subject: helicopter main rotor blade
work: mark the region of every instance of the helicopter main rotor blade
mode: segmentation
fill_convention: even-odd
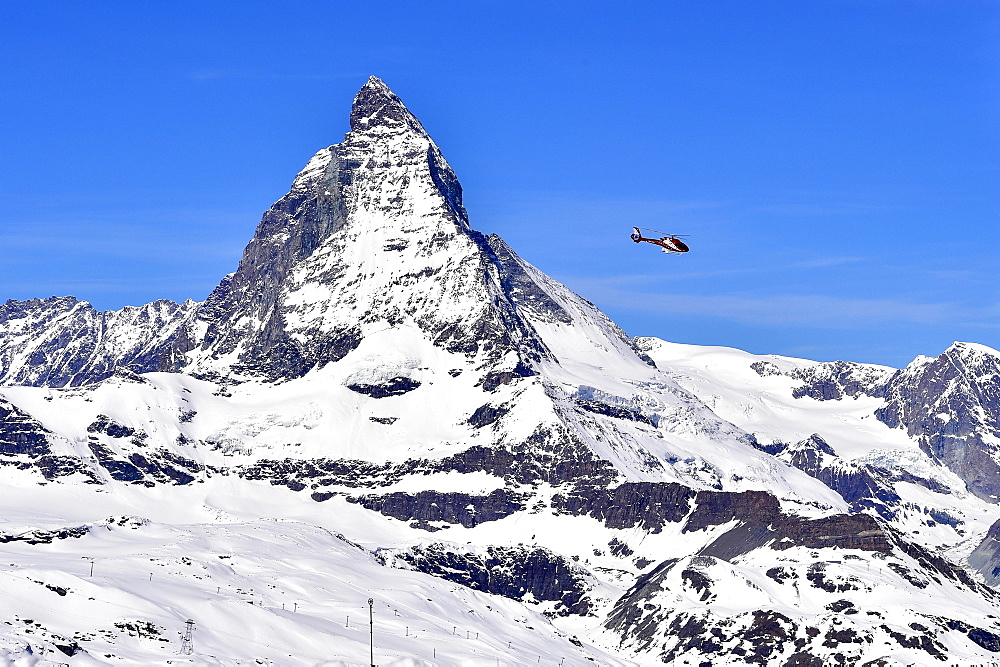
[[[649,228],[639,228],[644,230],[653,232],[667,236],[678,238],[683,238],[689,235],[672,234]]]

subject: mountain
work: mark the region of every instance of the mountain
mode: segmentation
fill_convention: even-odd
[[[170,343],[180,335],[197,306],[192,300],[180,305],[168,300],[161,300],[139,307],[126,307],[118,311],[98,312],[88,303],[68,296],[24,301],[9,300],[0,307],[0,384],[61,387],[83,385],[110,377],[120,367],[140,372],[174,370],[180,362],[180,354]]]
[[[998,352],[981,344],[955,343],[936,359],[918,358],[892,379],[881,391],[887,403],[875,413],[878,419],[892,428],[901,428],[918,441],[922,450],[931,457],[956,472],[978,496],[995,503],[1000,499],[1000,365]]]
[[[153,663],[191,653],[208,663],[370,664],[365,629],[377,644],[377,664],[703,664],[879,664],[989,661],[1000,651],[995,578],[996,477],[989,466],[997,427],[996,350],[964,343],[901,370],[847,362],[826,363],[629,337],[593,305],[521,259],[502,239],[472,229],[456,176],[423,126],[382,81],[372,77],[356,95],[345,140],[318,151],[262,219],[237,268],[202,303],[165,302],[103,313],[72,297],[6,303],[0,310],[0,541],[4,549],[0,659],[17,665],[44,651],[80,664]],[[377,626],[365,627],[370,596]],[[184,640],[188,618],[199,632]]]

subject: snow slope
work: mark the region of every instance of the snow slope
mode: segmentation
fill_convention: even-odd
[[[470,227],[457,178],[424,128],[385,84],[374,77],[357,93],[345,141],[318,151],[261,221],[237,269],[201,304],[162,302],[116,314],[99,314],[72,297],[7,303],[0,312],[0,574],[0,664],[148,664],[367,664],[366,599],[374,599],[376,663],[401,665],[648,664],[911,664],[944,659],[984,663],[1000,652],[996,593],[963,567],[970,553],[983,573],[993,564],[978,546],[999,516],[989,464],[996,433],[998,352],[959,343],[936,360],[919,360],[903,371],[846,362],[830,364],[628,337],[596,307],[525,262],[497,236],[485,237]],[[188,618],[196,623],[192,648],[180,640]]]
[[[753,355],[736,349],[671,343],[654,338],[642,338],[638,344],[681,385],[706,402],[720,416],[752,434],[762,445],[801,443],[817,433],[833,450],[836,464],[844,468],[888,470],[900,478],[890,481],[903,507],[895,524],[915,535],[920,543],[956,547],[954,554],[964,556],[1000,516],[1000,508],[969,491],[966,481],[921,446],[921,440],[878,419],[876,413],[887,404],[885,397],[857,392],[854,396],[842,395],[834,400],[819,400],[800,390],[817,377],[829,376],[831,364],[771,355]],[[852,364],[854,373],[870,378],[874,385],[895,379],[897,370],[879,366]],[[961,522],[953,525],[932,518],[932,514]],[[940,413],[945,419],[949,413],[943,408]]]

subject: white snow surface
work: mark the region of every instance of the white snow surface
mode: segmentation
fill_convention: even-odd
[[[477,592],[418,572],[386,568],[375,554],[316,524],[286,519],[217,519],[209,509],[195,515],[169,507],[177,501],[166,497],[158,510],[159,521],[113,512],[131,509],[127,498],[74,493],[71,502],[105,510],[111,517],[95,521],[89,513],[52,507],[54,516],[83,518],[90,531],[84,538],[63,540],[42,548],[21,543],[5,545],[0,571],[0,617],[8,622],[0,636],[0,665],[82,664],[193,664],[368,665],[370,636],[373,632],[376,665],[516,665],[543,660],[552,665],[566,658],[577,664],[592,660],[609,665],[633,664],[595,648],[570,644],[568,632],[557,629],[543,616],[518,602]],[[187,619],[195,619],[192,655],[182,654],[181,636]],[[364,533],[365,516],[347,516],[336,522],[341,529]],[[87,648],[71,658],[57,648],[75,642]],[[37,524],[41,507],[28,518],[11,518]],[[295,506],[297,499],[289,492],[283,502]],[[370,627],[368,598],[374,599]],[[4,503],[6,517],[13,511]]]
[[[0,631],[0,652],[13,665],[75,638],[91,657],[73,656],[74,664],[143,664],[186,659],[177,655],[186,618],[196,619],[197,664],[236,664],[258,658],[278,664],[366,664],[365,628],[360,626],[369,596],[378,599],[384,615],[377,627],[378,664],[511,665],[589,655],[601,664],[659,664],[655,655],[635,646],[621,650],[598,616],[549,619],[539,615],[547,605],[481,594],[430,576],[380,565],[377,553],[441,541],[483,549],[490,545],[527,543],[576,559],[593,574],[591,597],[606,611],[642,571],[637,559],[687,558],[731,528],[729,524],[687,534],[671,523],[661,532],[610,529],[591,517],[560,516],[544,509],[556,488],[533,491],[542,507],[467,528],[455,524],[433,534],[338,499],[316,504],[308,495],[230,475],[203,476],[189,486],[88,485],[69,479],[47,484],[39,475],[1,467],[0,532],[9,535],[83,525],[92,526],[88,535],[35,546],[16,541],[2,546],[0,576],[7,578],[4,617],[18,624]],[[53,454],[88,456],[88,428],[101,414],[148,435],[141,446],[126,438],[99,438],[122,456],[163,448],[220,470],[268,459],[355,459],[379,464],[423,457],[438,458],[499,439],[528,437],[540,423],[571,424],[595,452],[615,462],[624,479],[680,481],[701,488],[766,489],[783,499],[787,511],[819,517],[846,510],[841,498],[821,483],[741,441],[743,433],[793,443],[817,432],[846,460],[900,467],[950,487],[946,495],[906,482],[895,487],[908,504],[895,523],[912,538],[962,558],[997,517],[996,507],[976,499],[902,434],[870,418],[869,398],[824,401],[791,398],[791,378],[759,375],[748,366],[759,358],[741,351],[666,344],[646,345],[659,370],[614,347],[617,338],[570,331],[570,325],[551,325],[543,334],[556,359],[538,376],[521,379],[484,397],[475,370],[405,327],[372,333],[347,357],[296,380],[275,384],[250,382],[227,387],[181,374],[149,373],[139,382],[121,376],[81,388],[4,387],[0,395],[51,429]],[[807,616],[840,598],[815,591],[806,600],[763,576],[766,550],[711,575],[739,608],[669,603],[674,610],[709,609],[714,616],[762,606]],[[943,613],[940,605],[955,598],[952,615],[974,623],[992,613],[989,604],[940,584],[911,595],[883,565],[874,584],[868,574],[877,564],[863,551],[852,572],[883,593],[868,600],[885,616],[919,622],[920,614]],[[391,485],[364,491],[378,495],[426,490],[487,494],[507,484],[493,474],[452,472],[407,475]],[[418,390],[377,400],[354,392],[345,385],[403,375],[422,382]],[[654,425],[574,409],[574,398],[627,408],[651,417]],[[473,429],[466,420],[484,401],[514,406],[493,429]],[[927,524],[929,507],[962,519],[961,528]],[[126,623],[150,623],[167,641],[129,635]],[[770,559],[803,568],[816,557],[784,552]],[[612,539],[628,544],[634,553],[624,560],[607,551]],[[815,362],[766,357],[781,368]],[[594,338],[615,352],[601,356],[594,352]],[[474,640],[448,639],[463,627]],[[42,625],[27,635],[25,618]],[[88,577],[89,558],[95,559],[95,577]],[[454,378],[446,369],[466,367]],[[70,591],[63,597],[45,585]]]
[[[824,401],[792,397],[800,372],[825,372],[819,362],[644,338],[632,341],[593,305],[513,255],[510,264],[528,280],[513,291],[438,180],[448,165],[420,124],[406,111],[399,123],[360,117],[344,143],[318,151],[292,183],[293,196],[324,198],[339,181],[339,159],[359,163],[343,192],[346,213],[320,245],[275,285],[275,302],[232,313],[230,348],[207,335],[213,325],[196,317],[200,304],[160,302],[103,317],[122,320],[100,343],[114,358],[151,348],[184,326],[195,342],[182,373],[124,373],[81,387],[0,386],[0,396],[42,428],[52,456],[85,460],[86,470],[49,480],[17,454],[0,458],[0,512],[0,665],[196,664],[367,665],[372,638],[375,665],[654,665],[676,639],[666,632],[669,618],[687,613],[741,626],[753,611],[767,608],[824,628],[885,626],[899,634],[937,614],[999,632],[993,600],[949,579],[929,576],[912,557],[845,549],[765,546],[727,561],[695,555],[737,525],[735,521],[687,532],[675,521],[659,529],[613,528],[597,517],[560,511],[556,500],[570,489],[559,478],[527,484],[499,474],[433,470],[434,463],[478,447],[492,451],[538,441],[565,449],[546,453],[552,467],[582,453],[611,464],[616,482],[677,482],[697,490],[771,493],[787,514],[816,519],[846,513],[850,506],[836,491],[761,447],[822,437],[844,469],[867,465],[910,475],[892,487],[902,500],[891,526],[917,544],[959,561],[973,550],[1000,510],[967,492],[961,479],[926,455],[911,436],[874,418],[882,400],[863,395]],[[403,554],[442,542],[458,553],[483,556],[494,546],[537,548],[559,555],[584,574],[592,615],[555,616],[555,602],[488,594],[410,569]],[[470,526],[442,521],[425,527],[362,507],[356,500],[426,492],[487,496],[503,489],[524,499],[524,509]],[[298,377],[269,381],[234,370],[253,339],[279,331],[302,345],[347,328],[361,333],[356,347]],[[618,635],[604,624],[615,604],[642,576],[674,558],[677,562],[646,600],[663,613],[654,643]],[[99,450],[127,462],[159,455],[200,465],[189,484],[117,482],[95,456]],[[253,466],[311,464],[344,461],[359,471],[360,487],[348,479],[298,490],[241,475]],[[0,335],[17,354],[3,360],[1,384],[35,382],[30,358],[44,341],[24,333],[35,323],[14,319]],[[928,655],[892,642],[857,647],[857,659],[916,664]],[[506,350],[449,348],[449,340],[479,328],[508,335]],[[954,633],[938,637],[956,661],[974,662],[994,655]],[[278,253],[295,233],[294,221],[251,244]],[[816,563],[851,593],[807,586]],[[410,387],[380,399],[356,390],[403,379]],[[699,572],[713,581],[715,598],[706,600],[684,572]],[[857,365],[862,382],[888,377],[893,368]],[[59,318],[93,318],[82,302],[72,302]],[[854,617],[829,611],[844,597],[863,610]],[[193,646],[180,641],[187,619],[194,620]],[[743,664],[736,656],[719,653],[711,664]],[[380,470],[388,482],[365,481],[368,470]],[[117,437],[98,426],[109,422],[128,436]],[[539,307],[529,300],[534,287],[547,301]],[[784,581],[766,573],[787,567]],[[899,573],[916,570],[917,584]],[[46,542],[47,532],[71,531]],[[474,414],[496,416],[477,425]],[[657,363],[645,364],[636,347]]]
[[[896,490],[904,500],[912,500],[918,516],[908,532],[921,542],[942,546],[968,542],[966,535],[982,537],[991,524],[1000,517],[1000,508],[977,498],[966,490],[964,482],[921,450],[917,441],[901,429],[891,429],[873,416],[883,399],[861,396],[822,401],[809,397],[793,398],[792,389],[803,382],[785,374],[761,375],[751,367],[756,362],[768,362],[784,373],[823,366],[820,362],[775,355],[756,355],[732,348],[671,343],[657,338],[640,338],[640,345],[676,382],[706,403],[716,414],[755,436],[760,443],[780,442],[792,445],[818,433],[846,464],[875,464],[888,470],[900,470],[938,483],[950,493],[936,493],[906,482],[896,483]],[[961,518],[966,524],[959,530],[927,520],[927,513],[932,509]],[[867,364],[873,372],[888,374],[892,369]]]

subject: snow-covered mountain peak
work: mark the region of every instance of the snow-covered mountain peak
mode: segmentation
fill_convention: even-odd
[[[970,371],[977,375],[980,370],[987,370],[991,367],[1000,365],[1000,351],[985,345],[977,343],[956,341],[937,357],[918,355],[901,371],[901,377],[913,376],[927,373],[929,368],[937,375],[942,375],[941,369],[945,367],[951,369],[948,373],[960,377]]]
[[[967,359],[980,359],[987,358],[1000,359],[1000,351],[988,346],[977,343],[956,341],[944,352],[947,354],[957,356]]]
[[[937,357],[918,357],[904,368],[893,380],[889,387],[903,387],[921,383],[933,383],[939,392],[947,394],[957,391],[968,394],[977,402],[991,403],[993,398],[982,395],[982,391],[989,385],[995,383],[1000,373],[1000,352],[987,346],[975,343],[955,342]]]
[[[925,355],[918,355],[902,370],[907,371],[919,368],[934,361],[937,358]]]
[[[379,128],[397,130],[410,130],[421,135],[428,136],[420,122],[406,107],[395,93],[379,77],[371,76],[355,97],[350,114],[350,123],[352,132],[369,132]]]
[[[984,345],[956,342],[936,358],[923,358],[910,364],[888,382],[884,389],[885,405],[875,413],[878,418],[892,428],[904,428],[909,435],[918,439],[923,450],[952,469],[968,484],[969,490],[981,497],[995,501],[1000,495],[1000,464],[997,459],[996,443],[1000,437],[1000,352]]]
[[[510,369],[541,354],[541,344],[504,289],[503,268],[484,237],[470,229],[459,182],[444,157],[419,122],[383,82],[373,76],[359,91],[351,111],[351,130],[340,143],[318,151],[295,179],[290,192],[266,212],[235,274],[222,282],[199,312],[195,346],[188,351],[188,369],[208,376],[239,375],[273,379],[298,377],[313,368],[344,358],[367,334],[396,326],[479,364],[504,362]]]
[[[136,372],[180,370],[208,378],[286,380],[345,357],[367,334],[397,327],[463,358],[475,367],[522,374],[547,351],[531,320],[570,322],[571,316],[552,294],[565,289],[524,264],[496,238],[488,240],[469,226],[458,179],[422,125],[384,83],[373,76],[358,92],[351,111],[351,128],[342,142],[319,150],[295,178],[288,193],[265,212],[235,272],[225,276],[204,303],[125,309],[115,320],[161,321],[165,335],[104,330],[95,318],[90,338],[140,338],[143,342],[129,368]],[[48,372],[52,359],[36,352],[28,338],[12,338],[0,350],[10,361],[1,368],[7,383],[62,385],[98,381],[114,372],[113,363],[102,356],[94,363],[92,342],[59,353],[67,369],[87,365],[87,372]],[[57,348],[80,327],[72,318],[91,306],[70,298],[8,305],[0,318],[0,344],[4,329],[14,334],[24,309],[33,313],[33,332],[45,327]],[[630,355],[628,340],[597,311],[584,309],[577,315],[602,320],[596,328],[610,333]]]
[[[177,359],[171,340],[197,309],[198,304],[189,300],[181,304],[166,300],[158,300],[142,306],[125,306],[121,310],[99,312],[88,302],[67,296],[23,301],[8,301],[0,306],[0,384],[30,384],[56,386],[85,384],[110,376],[118,366],[140,372],[156,370],[175,370]]]

